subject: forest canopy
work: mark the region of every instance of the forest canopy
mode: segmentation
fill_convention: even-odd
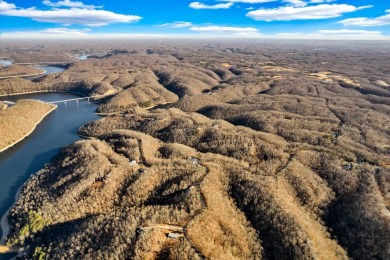
[[[102,41],[98,46],[47,44],[47,61],[63,58],[64,53],[108,53],[103,56],[81,61],[70,61],[66,70],[29,81],[21,79],[0,80],[0,93],[17,93],[23,91],[74,91],[92,96],[99,105],[97,111],[106,116],[80,127],[79,134],[89,138],[64,147],[46,167],[32,176],[22,189],[22,195],[10,212],[8,219],[11,225],[8,243],[26,249],[25,258],[70,259],[381,259],[390,259],[390,129],[389,46],[378,43],[357,44],[308,42],[264,42],[224,41],[212,43],[195,42],[131,43],[110,43]],[[6,46],[8,52],[21,53],[22,47]]]
[[[0,110],[0,151],[4,150],[9,147],[23,139],[30,133],[31,133],[39,122],[51,111],[57,107],[51,104],[45,103],[40,101],[30,100],[20,100],[10,107]]]

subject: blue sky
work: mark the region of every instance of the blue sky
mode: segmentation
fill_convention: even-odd
[[[262,38],[266,37],[279,38],[310,38],[333,39],[390,39],[390,1],[386,0],[232,0],[200,0],[196,1],[176,0],[119,0],[103,1],[83,0],[79,1],[67,0],[4,0],[0,0],[0,38],[103,38],[167,37],[230,38]]]

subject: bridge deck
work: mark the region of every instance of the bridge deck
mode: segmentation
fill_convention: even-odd
[[[14,105],[15,103],[16,102],[6,101],[1,101],[5,104],[10,105]]]
[[[64,103],[72,101],[85,100],[86,98],[89,102],[89,99],[93,97],[83,97],[81,98],[76,98],[72,99],[62,100],[47,102],[47,103],[56,104],[60,103]],[[4,103],[8,105],[14,105],[15,103],[16,102],[6,101],[1,101]]]
[[[73,101],[75,101],[87,99],[89,102],[89,99],[92,97],[84,97],[80,98],[76,98],[72,99],[62,100],[50,102],[47,102],[53,104],[59,103],[63,103]]]

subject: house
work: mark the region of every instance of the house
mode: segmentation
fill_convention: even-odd
[[[174,238],[175,239],[183,236],[183,234],[174,232],[171,232],[167,234],[167,237],[170,238]]]
[[[353,167],[352,163],[348,163],[344,164],[342,168],[345,170],[350,171],[354,168]]]
[[[132,160],[130,163],[130,165],[136,165],[137,163],[137,161],[136,160]]]
[[[200,159],[192,156],[189,156],[188,159],[193,165],[199,165],[200,163]]]

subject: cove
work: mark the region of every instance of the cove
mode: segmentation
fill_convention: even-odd
[[[4,66],[5,67],[10,66],[12,63],[12,61],[7,59],[1,58],[0,59],[0,65]]]
[[[40,65],[36,66],[33,67],[40,69],[41,69],[45,71],[45,73],[40,75],[35,76],[23,77],[26,79],[31,80],[39,78],[45,75],[54,73],[63,71],[65,68],[62,66],[53,66],[55,65],[49,66]]]
[[[32,134],[14,146],[7,150],[0,153],[0,216],[2,217],[12,205],[15,201],[15,196],[19,188],[27,181],[30,176],[44,167],[46,163],[50,162],[51,158],[59,152],[59,149],[81,139],[77,134],[77,131],[80,126],[88,122],[100,118],[94,113],[98,105],[85,100],[79,100],[78,103],[74,102],[61,103],[57,104],[58,108],[49,114],[37,127]],[[38,93],[32,94],[0,97],[0,100],[16,101],[20,99],[35,99],[50,102],[75,98],[80,97],[70,93]],[[8,259],[4,256],[0,255],[0,259]]]
[[[46,65],[34,64],[29,64],[24,66],[31,66],[42,70],[45,71],[45,72],[39,75],[29,76],[20,76],[23,78],[29,80],[33,80],[42,77],[42,76],[63,71],[66,67],[69,64],[55,64],[49,65],[51,64]],[[12,61],[8,59],[0,58],[0,65],[6,67],[12,65],[13,61]]]

